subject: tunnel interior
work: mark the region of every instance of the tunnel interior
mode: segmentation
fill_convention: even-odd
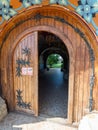
[[[39,95],[39,114],[48,115],[46,116],[55,117],[67,118],[68,100],[68,88],[69,70],[69,57],[67,49],[63,41],[57,36],[49,32],[41,31],[39,31],[38,34],[38,53],[39,69],[38,73]],[[58,62],[62,62],[60,67],[49,67],[49,65],[47,63],[48,57],[52,55],[54,55],[54,56],[58,55],[59,58]]]

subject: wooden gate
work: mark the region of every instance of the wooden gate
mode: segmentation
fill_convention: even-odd
[[[37,32],[33,32],[33,33],[28,34],[19,41],[15,49],[13,59],[13,66],[14,84],[15,102],[15,106],[16,110],[23,111],[28,113],[32,113],[36,115],[37,117],[38,113],[38,51],[37,36]]]

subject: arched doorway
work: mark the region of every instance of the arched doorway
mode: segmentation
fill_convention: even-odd
[[[46,115],[52,117],[56,117],[67,118],[68,100],[68,90],[69,66],[69,55],[65,45],[64,44],[57,36],[51,33],[47,32],[39,32],[39,41],[38,45],[39,55],[39,114],[44,115]]]
[[[73,50],[71,49],[72,47],[70,44],[69,40],[64,37],[59,31],[58,33],[56,29],[55,31],[55,27],[54,29],[49,26],[50,27],[46,26],[37,26],[39,27],[34,27],[29,30],[24,32],[19,36],[19,39],[17,38],[15,42],[14,41],[15,45],[14,43],[13,47],[15,51],[16,45],[19,45],[19,41],[20,43],[23,41],[24,41],[25,38],[31,35],[32,37],[33,35],[35,33],[36,35],[35,37],[36,40],[34,41],[39,41],[36,39],[37,38],[38,38],[38,32],[39,31],[46,31],[46,33],[48,29],[48,32],[52,33],[60,38],[67,47],[69,55],[71,56],[70,59],[69,65],[71,63],[69,70],[69,90],[68,95],[71,95],[71,100],[68,100],[68,109],[67,118],[69,121],[69,123],[72,119],[71,115],[72,117],[72,115],[68,113],[74,112],[73,111],[73,107],[69,105],[72,103],[73,105],[73,85],[75,85],[71,82],[74,82],[74,65],[73,67],[74,63],[74,53],[72,52]],[[33,97],[33,99],[37,100],[33,102],[35,104],[37,105],[31,105],[35,107],[31,109],[34,110],[29,113],[35,113],[33,114],[38,115],[38,86],[33,90],[34,94],[36,91],[37,96],[36,94],[36,98]],[[38,67],[38,63],[34,62],[36,66],[37,67]],[[26,111],[23,107],[23,111],[28,112],[29,112],[28,110]],[[29,40],[25,40],[26,44],[28,44],[27,41]],[[33,33],[32,30],[33,28],[33,31],[36,31],[37,31],[37,32],[36,32]],[[23,39],[19,40],[20,39],[21,36],[22,38]],[[35,75],[38,76],[38,75],[36,75],[38,73],[38,71]],[[37,45],[36,47],[38,46],[38,42],[36,45]],[[27,32],[28,35],[26,35],[26,32]],[[22,54],[21,52],[18,54]],[[23,49],[18,49],[21,50]],[[35,59],[36,61],[36,56]],[[37,80],[36,81],[38,84]],[[9,57],[11,57],[10,55]],[[37,68],[36,70],[38,70]],[[16,71],[14,72],[16,73]],[[71,73],[72,71],[72,75]],[[16,76],[16,74],[14,75]],[[14,93],[16,93],[15,91]],[[49,31],[50,30],[52,31]],[[28,32],[29,31],[29,34]],[[21,45],[20,46],[21,48]],[[16,96],[15,97],[16,99]]]
[[[72,13],[66,9],[61,7],[49,6],[50,7],[44,6],[46,7],[34,8],[30,8],[30,10],[27,10],[28,17],[23,16],[25,15],[20,14],[18,18],[21,17],[18,22],[15,18],[16,21],[12,21],[8,24],[11,25],[7,29],[6,31],[6,28],[2,34],[2,47],[1,51],[2,63],[0,63],[2,79],[1,78],[1,83],[3,87],[3,95],[6,99],[10,110],[15,110],[15,93],[14,89],[13,70],[13,55],[17,46],[21,43],[25,38],[28,43],[31,40],[27,40],[27,37],[31,36],[35,31],[38,35],[37,31],[44,31],[52,33],[60,38],[66,46],[67,49],[69,54],[69,84],[68,111],[67,116],[68,114],[68,122],[70,123],[79,121],[85,113],[85,109],[89,107],[89,94],[88,94],[90,90],[89,85],[89,78],[91,75],[91,66],[93,70],[94,56],[93,49],[95,50],[97,49],[93,47],[93,45],[91,41],[93,41],[91,33],[89,31],[85,33],[87,26],[76,14]],[[38,97],[37,94],[35,99],[35,97],[32,98],[37,100],[32,103],[36,103],[35,108],[37,114],[36,115],[38,114],[37,101]],[[36,93],[38,92],[38,87],[36,87],[34,91]],[[38,36],[37,34],[36,37],[35,43],[37,42]],[[33,61],[35,65],[37,67],[37,63]],[[93,77],[93,71],[92,72],[92,79]],[[14,22],[17,24],[13,25]],[[36,57],[35,55],[35,57],[34,56],[36,62]],[[86,65],[84,68],[84,64]],[[6,49],[6,54],[5,52]],[[97,53],[96,56],[97,58]]]

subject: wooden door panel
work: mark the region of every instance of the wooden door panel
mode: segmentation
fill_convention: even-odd
[[[37,43],[37,32],[33,32],[33,33],[26,35],[18,44],[14,52],[13,63],[14,82],[14,88],[15,98],[15,102],[16,110],[23,111],[28,113],[32,113],[36,115],[38,115],[38,90],[37,92],[38,84],[38,57],[37,50],[38,52]]]

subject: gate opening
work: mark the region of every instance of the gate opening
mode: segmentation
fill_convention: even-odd
[[[51,33],[42,31],[43,32],[39,32],[38,52],[39,52],[39,90],[39,114],[48,115],[46,116],[55,117],[67,118],[68,100],[68,90],[69,66],[69,57],[67,49],[63,42],[55,35]]]

